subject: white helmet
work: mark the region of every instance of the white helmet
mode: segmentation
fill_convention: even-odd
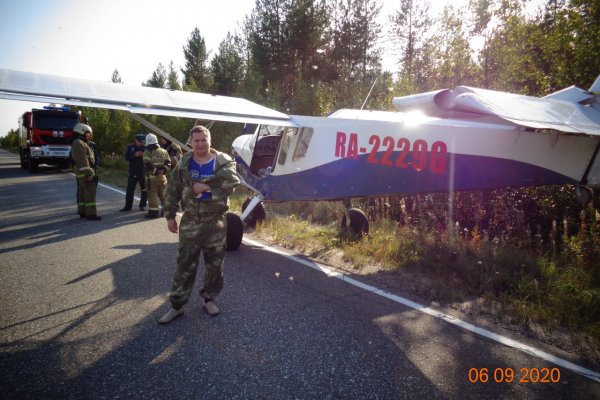
[[[81,123],[78,123],[74,126],[73,131],[76,133],[83,136],[87,132],[93,133],[91,132],[93,132],[91,127],[89,125]]]
[[[158,144],[157,138],[155,134],[150,133],[146,135],[145,142],[146,145]]]

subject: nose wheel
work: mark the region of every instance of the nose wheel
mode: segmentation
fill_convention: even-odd
[[[256,224],[261,222],[265,220],[266,216],[266,209],[264,203],[261,201],[255,206],[244,220],[243,222],[245,226],[255,228]],[[252,199],[248,197],[242,205],[242,213],[244,213],[249,205]]]

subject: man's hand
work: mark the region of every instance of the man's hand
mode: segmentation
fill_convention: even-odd
[[[198,182],[197,182],[192,185],[192,186],[194,194],[197,196],[206,191],[210,191],[210,186],[209,186],[206,184]]]
[[[138,151],[133,154],[137,157],[143,157],[143,153],[142,151]]]
[[[94,180],[94,175],[89,175],[85,177],[86,181],[89,182],[93,182]]]
[[[175,219],[168,219],[167,222],[169,231],[176,234],[177,232],[178,234],[178,225]]]

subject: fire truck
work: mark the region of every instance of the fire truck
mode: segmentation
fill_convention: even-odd
[[[72,111],[67,107],[51,105],[38,109],[33,109],[24,113],[19,119],[20,164],[22,168],[27,169],[31,172],[35,172],[40,164],[56,165],[60,168],[65,169],[69,167],[71,140],[73,133],[72,128],[82,119],[80,111]]]

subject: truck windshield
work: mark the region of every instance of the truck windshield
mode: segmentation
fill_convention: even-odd
[[[47,130],[58,130],[62,131],[67,130],[71,130],[78,122],[78,116],[73,114],[60,114],[54,113],[50,115],[43,113],[34,113],[34,128],[38,129]]]

